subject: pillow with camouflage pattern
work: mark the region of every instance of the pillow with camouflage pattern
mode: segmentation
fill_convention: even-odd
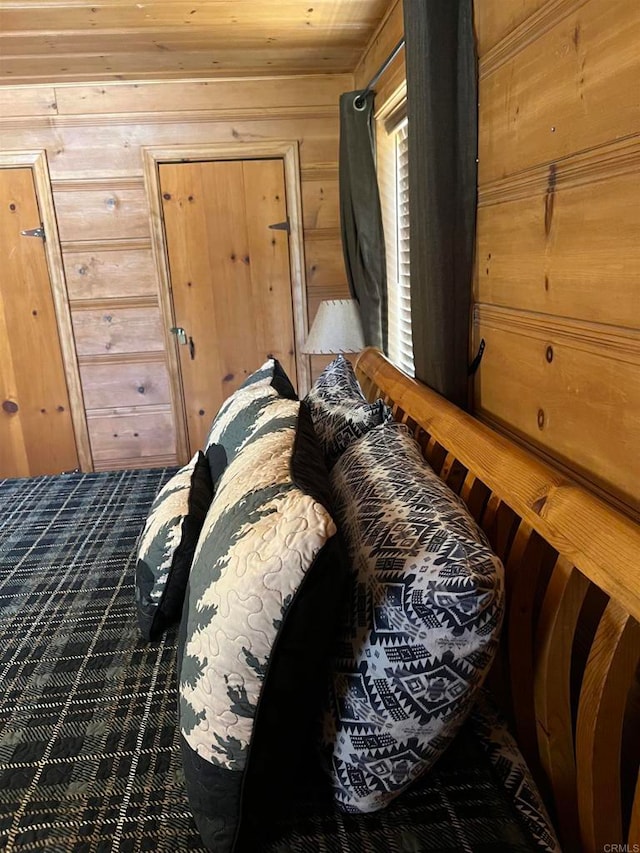
[[[197,452],[187,465],[178,471],[161,490],[155,499],[139,542],[135,576],[135,588],[138,622],[141,635],[147,640],[156,639],[163,631],[180,618],[190,569],[199,534],[213,496],[213,490],[208,462],[202,452]]]
[[[288,400],[297,400],[297,395],[286,373],[277,359],[270,357],[259,369],[249,376],[233,394],[225,400],[214,419],[205,443],[205,452],[209,461],[214,487],[227,465],[250,437],[252,427],[259,423],[258,415],[264,406],[276,398],[284,398]]]
[[[223,473],[200,537],[190,577],[179,641],[179,699],[181,740],[186,786],[193,815],[205,845],[218,853],[258,849],[260,822],[288,799],[287,793],[298,781],[305,756],[302,744],[312,744],[328,663],[328,653],[337,625],[335,616],[346,572],[345,555],[331,514],[327,474],[305,404],[273,397],[258,412],[242,445]]]

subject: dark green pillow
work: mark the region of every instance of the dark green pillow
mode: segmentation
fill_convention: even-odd
[[[147,640],[156,639],[167,627],[180,619],[191,564],[199,535],[213,496],[213,488],[207,458],[199,451],[160,491],[153,504],[139,543],[135,575],[135,586],[138,621],[141,634]]]

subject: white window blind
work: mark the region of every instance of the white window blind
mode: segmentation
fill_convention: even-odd
[[[388,271],[388,311],[389,333],[389,357],[397,366],[410,375],[414,376],[414,370],[411,313],[410,271],[409,263],[410,253],[408,151],[408,131],[407,120],[405,119],[392,130],[395,174],[395,257],[392,257],[393,265]]]

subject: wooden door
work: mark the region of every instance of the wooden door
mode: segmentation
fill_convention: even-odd
[[[223,402],[270,354],[277,358],[294,382],[296,373],[293,315],[287,231],[268,227],[287,220],[283,161],[279,159],[164,163],[159,166],[165,233],[171,281],[175,328],[184,329],[183,343],[178,345],[190,453],[202,448],[213,416]]]
[[[0,176],[0,477],[13,477],[57,473],[78,468],[78,459],[43,238],[22,235],[20,231],[36,229],[41,223],[31,168],[1,168]]]

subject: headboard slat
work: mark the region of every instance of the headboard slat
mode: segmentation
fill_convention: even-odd
[[[590,583],[563,557],[558,557],[549,582],[541,609],[537,633],[539,640],[535,678],[535,702],[538,744],[541,762],[553,791],[558,821],[565,847],[570,850],[579,848],[579,829],[576,796],[576,770],[571,698],[571,668],[573,647],[577,624]]]
[[[585,849],[589,853],[603,850],[612,840],[622,837],[622,811],[619,768],[624,714],[628,695],[639,661],[640,625],[614,601],[610,601],[604,612],[595,636],[584,675],[580,697],[577,726],[576,753],[578,805]],[[603,778],[608,780],[606,787],[602,785]]]
[[[490,492],[486,485],[480,480],[470,471],[468,471],[460,493],[461,498],[463,499],[472,515],[476,520],[482,515],[489,499]]]
[[[500,557],[503,562],[507,561],[517,531],[521,528],[523,523],[520,519],[513,511],[509,505],[503,501],[499,501],[491,523],[491,530],[485,529],[489,536],[494,550]]]
[[[451,490],[458,494],[464,481],[467,471],[456,458],[453,454],[448,453],[445,458],[444,464],[440,474],[441,477]]]
[[[494,492],[508,500],[513,509],[530,523],[557,550],[565,554],[587,577],[620,603],[635,618],[640,620],[640,533],[637,524],[526,451],[442,398],[435,392],[400,372],[375,349],[369,347],[361,353],[356,366],[359,377],[370,377],[377,393],[397,404],[437,441],[453,452],[463,465],[474,472]],[[616,572],[607,570],[613,553],[617,556]]]
[[[496,519],[499,508],[501,504],[501,499],[499,495],[491,492],[480,516],[476,520],[486,533],[492,547],[496,550],[497,546],[497,537],[494,535],[496,530]]]
[[[428,439],[425,455],[431,466],[439,476],[446,458],[447,452],[445,448],[441,445],[432,434]]]
[[[520,526],[517,537],[506,565],[507,587],[506,639],[508,648],[510,694],[514,721],[520,747],[531,769],[535,772],[539,765],[534,696],[534,649],[535,626],[537,621],[536,602],[538,588],[546,586],[550,573],[548,546],[524,520]]]
[[[458,491],[505,564],[506,612],[502,646],[486,682],[502,706],[510,712],[519,745],[551,807],[565,850],[602,851],[608,845],[640,842],[640,786],[637,782],[640,746],[640,690],[636,669],[640,655],[640,526],[557,471],[398,370],[374,349],[363,351],[355,368],[370,399],[382,396],[411,428],[431,466]]]
[[[636,785],[631,817],[630,828],[628,839],[628,850],[634,850],[640,848],[640,772]]]

